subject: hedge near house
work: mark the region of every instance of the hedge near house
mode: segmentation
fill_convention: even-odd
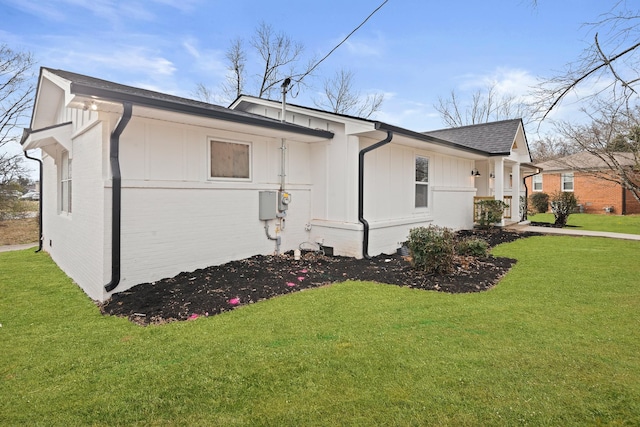
[[[538,193],[533,193],[530,197],[531,204],[536,214],[537,213],[546,213],[548,209],[549,203],[549,195],[545,193],[541,192],[536,192]]]

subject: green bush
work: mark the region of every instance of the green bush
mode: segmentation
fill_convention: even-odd
[[[477,209],[479,209],[479,214],[477,218],[478,225],[482,228],[488,228],[502,220],[504,209],[509,206],[501,200],[489,199],[491,200],[481,200],[476,203]]]
[[[468,238],[460,241],[455,245],[457,255],[471,256],[478,257],[486,257],[488,254],[489,245],[485,240],[478,238]]]
[[[554,192],[551,197],[551,209],[554,215],[555,219],[554,225],[562,227],[566,226],[569,215],[577,208],[578,201],[573,192]]]
[[[452,272],[454,267],[455,247],[455,241],[454,234],[449,228],[434,226],[427,227],[418,227],[410,230],[408,245],[414,268],[434,274],[446,274]]]
[[[533,208],[535,213],[546,213],[548,209],[549,203],[549,195],[545,193],[541,192],[535,192],[530,197],[531,204]]]

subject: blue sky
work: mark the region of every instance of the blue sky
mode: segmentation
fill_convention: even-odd
[[[504,93],[526,96],[539,77],[549,76],[575,58],[594,36],[583,23],[594,21],[614,3],[601,0],[538,0],[535,8],[530,0],[389,0],[363,27],[321,65],[316,78],[307,81],[317,89],[321,87],[322,76],[329,76],[342,67],[355,73],[355,86],[361,93],[382,92],[387,97],[376,119],[418,131],[445,127],[434,108],[439,97],[446,97],[454,89],[462,98],[492,82]],[[0,0],[0,41],[14,49],[32,51],[39,65],[68,70],[125,84],[191,97],[197,84],[201,83],[215,90],[223,81],[225,72],[224,55],[231,40],[238,37],[249,39],[258,25],[264,22],[304,44],[306,58],[324,56],[383,1],[367,0],[296,2],[275,0],[269,1],[167,0],[127,1],[105,0]],[[290,102],[313,106],[311,99],[317,95],[312,88],[304,90]],[[571,106],[565,105],[555,113],[557,119],[571,113]],[[531,139],[536,129],[527,129]]]

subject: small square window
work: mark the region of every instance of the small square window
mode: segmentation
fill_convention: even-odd
[[[226,142],[222,141],[210,140],[210,178],[238,179],[251,179],[251,145],[247,143]]]

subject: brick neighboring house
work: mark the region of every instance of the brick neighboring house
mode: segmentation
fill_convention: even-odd
[[[640,214],[640,204],[633,196],[630,191],[623,188],[620,184],[605,178],[612,173],[603,160],[588,152],[581,152],[569,156],[537,164],[535,165],[543,170],[540,174],[526,179],[526,184],[530,194],[537,192],[543,192],[550,195],[558,191],[569,191],[574,192],[582,212],[600,214],[610,213],[622,215],[631,214]],[[630,168],[636,165],[632,153],[619,153],[615,156],[619,163]]]

